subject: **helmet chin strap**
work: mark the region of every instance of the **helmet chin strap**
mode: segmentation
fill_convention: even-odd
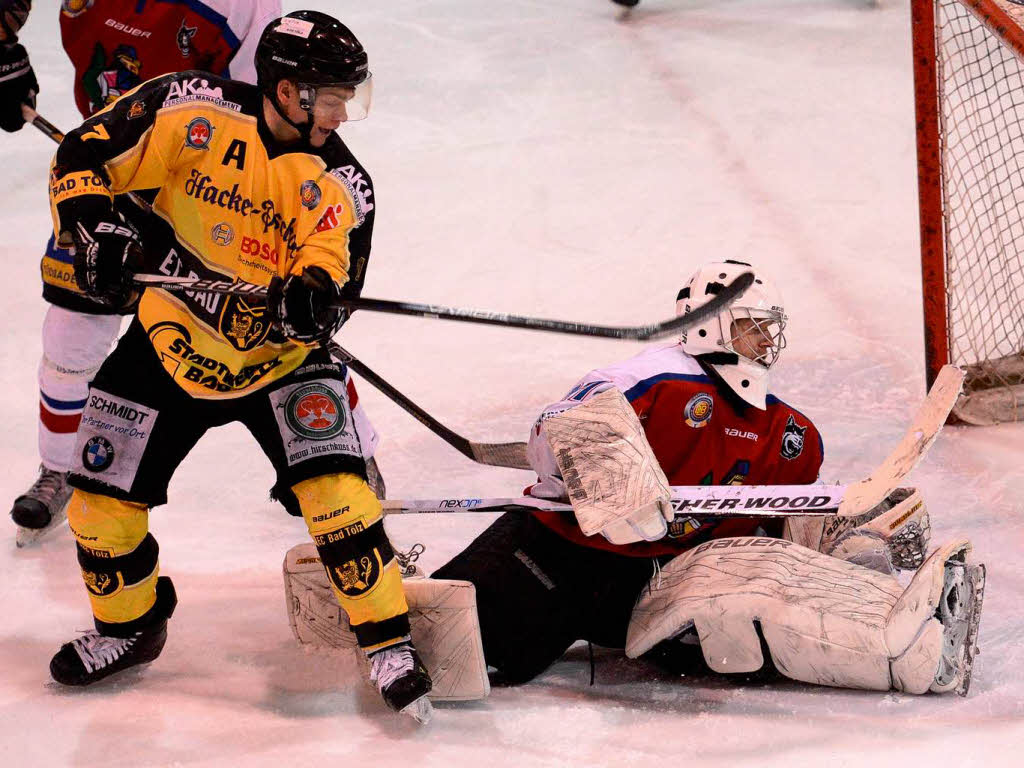
[[[307,144],[309,143],[313,127],[313,120],[310,112],[306,110],[307,121],[303,123],[298,123],[289,118],[278,101],[276,92],[269,94],[270,102],[281,119],[299,132],[301,140]]]

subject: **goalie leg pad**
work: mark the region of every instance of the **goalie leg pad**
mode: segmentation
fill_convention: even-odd
[[[486,698],[490,690],[482,644],[473,585],[464,581],[426,579],[409,579],[402,582],[409,607],[412,640],[434,682],[429,697],[433,700],[461,701]],[[293,633],[300,644],[316,647],[355,649],[358,645],[347,615],[338,603],[315,548],[310,544],[301,544],[288,551],[284,564],[285,590],[289,619]]]
[[[714,540],[672,560],[654,579],[635,607],[627,638],[627,655],[634,658],[692,625],[696,629],[708,667],[719,672],[754,672],[764,664],[755,622],[759,624],[776,667],[783,675],[800,681],[833,686],[919,693],[964,688],[973,658],[980,598],[971,600],[972,589],[960,589],[951,612],[958,618],[937,618],[943,594],[950,594],[949,563],[971,572],[963,560],[969,545],[959,540],[939,549],[923,566],[905,591],[896,579],[783,540],[738,538]],[[942,659],[955,671],[943,674]]]

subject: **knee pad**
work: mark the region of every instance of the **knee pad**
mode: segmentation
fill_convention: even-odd
[[[76,541],[78,560],[98,628],[103,634],[112,635],[124,634],[125,626],[145,615],[155,604],[159,547],[154,537],[148,533],[148,508],[144,505],[114,499],[76,489],[68,505],[68,520]]]
[[[335,594],[351,619],[353,629],[362,647],[369,651],[392,644],[409,634],[407,605],[402,589],[400,571],[384,527],[381,504],[364,479],[352,474],[332,474],[304,481],[292,487]]]

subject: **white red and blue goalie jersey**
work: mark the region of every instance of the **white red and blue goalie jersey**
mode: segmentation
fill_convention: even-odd
[[[745,404],[677,343],[650,348],[623,362],[590,372],[562,400],[546,407],[531,431],[527,455],[540,480],[525,492],[536,497],[566,499],[565,489],[553,455],[540,429],[543,419],[576,406],[599,393],[616,386],[636,411],[652,449],[671,485],[782,484],[808,484],[816,481],[823,458],[823,445],[817,429],[806,416],[770,394],[764,411]],[[536,518],[561,535],[581,544],[637,556],[673,555],[713,537],[753,535],[759,527],[774,534],[781,530],[781,522],[754,518],[735,518],[716,522],[678,517],[669,527],[669,535],[660,541],[615,547],[599,535],[584,537],[571,514],[536,513]]]

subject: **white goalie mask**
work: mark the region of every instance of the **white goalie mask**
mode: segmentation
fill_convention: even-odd
[[[682,337],[682,346],[687,353],[701,358],[715,370],[732,390],[746,402],[762,410],[766,408],[770,368],[776,363],[785,344],[784,331],[787,319],[781,294],[773,283],[758,270],[743,262],[728,261],[707,264],[696,272],[677,296],[676,315],[683,315],[707,302],[724,287],[744,272],[751,271],[756,276],[753,284],[735,303],[718,314],[686,330]]]

